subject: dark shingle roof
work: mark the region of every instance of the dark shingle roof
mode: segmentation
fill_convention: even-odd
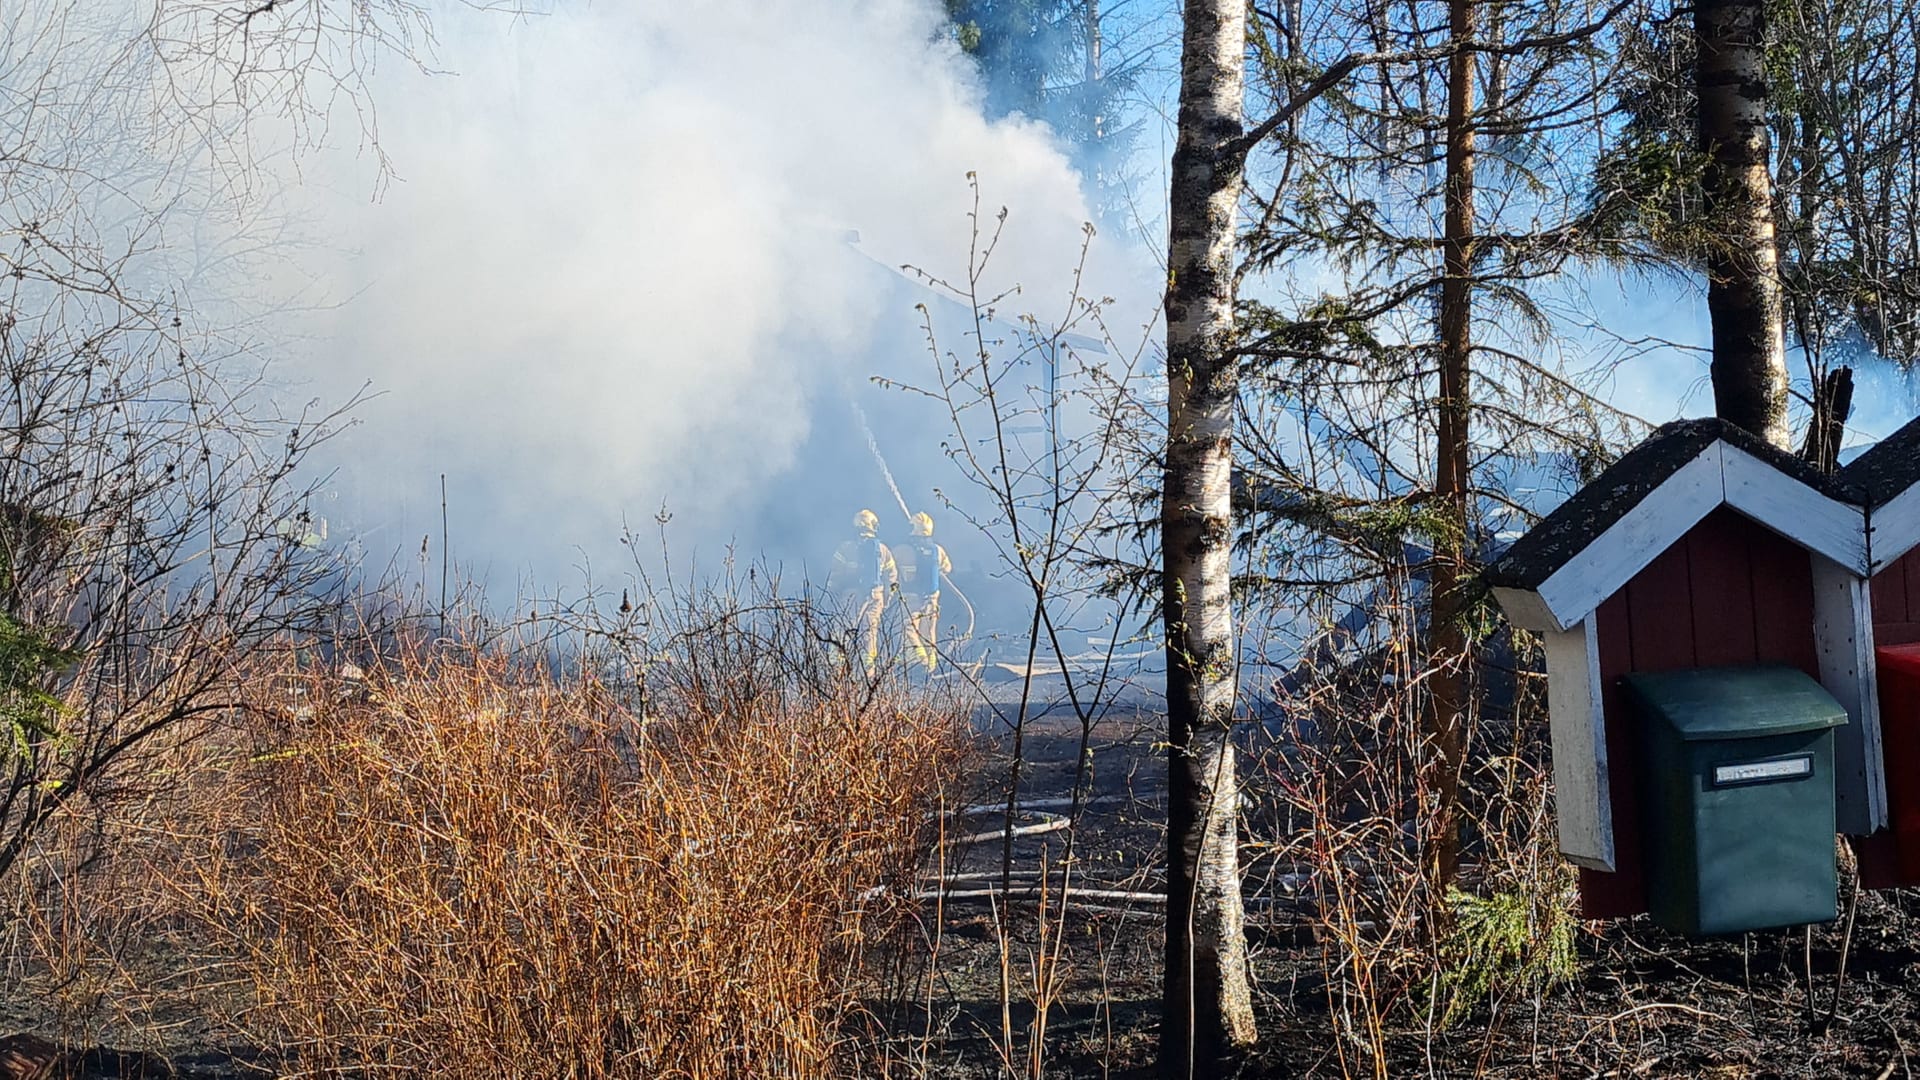
[[[1920,418],[1916,418],[1870,448],[1841,471],[1840,475],[1863,492],[1868,506],[1875,507],[1882,505],[1920,481]]]
[[[1683,467],[1718,440],[1723,440],[1830,497],[1855,504],[1864,500],[1856,483],[1844,476],[1824,474],[1799,458],[1726,421],[1711,418],[1675,421],[1663,426],[1615,462],[1536,525],[1484,573],[1486,583],[1495,586],[1534,590]]]

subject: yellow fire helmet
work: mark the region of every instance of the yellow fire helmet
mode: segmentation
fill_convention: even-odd
[[[932,517],[924,511],[913,514],[910,520],[913,535],[929,537],[933,535],[934,525]]]
[[[879,522],[877,515],[869,509],[861,509],[853,516],[853,524],[856,529],[864,534],[876,533]]]

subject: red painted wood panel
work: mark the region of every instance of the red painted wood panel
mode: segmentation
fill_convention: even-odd
[[[1891,828],[1878,831],[1864,843],[1856,843],[1862,883],[1869,888],[1920,885],[1920,790],[1916,790],[1916,778],[1920,776],[1920,647],[1891,647],[1879,642],[1876,653],[1884,755],[1888,782],[1888,808]]]
[[[1870,581],[1875,647],[1920,643],[1920,604],[1916,604],[1916,590],[1920,590],[1920,547],[1885,567]],[[1898,692],[1891,694],[1884,657],[1881,663],[1880,688],[1884,745],[1888,746],[1886,767],[1890,803],[1899,808],[1915,798],[1904,789],[1913,782],[1912,752],[1906,748],[1912,721],[1902,717],[1911,713],[1914,705]],[[1872,889],[1916,884],[1911,866],[1903,866],[1893,831],[1884,829],[1867,838],[1853,838],[1863,886]]]
[[[1693,650],[1699,667],[1754,664],[1757,654],[1755,577],[1751,556],[1753,526],[1737,514],[1723,507],[1711,514],[1688,533],[1684,541],[1689,571],[1688,595],[1691,602]]]
[[[1685,539],[1663,553],[1630,581],[1626,588],[1631,638],[1633,671],[1647,672],[1698,667],[1695,653],[1687,545]]]
[[[1882,829],[1866,837],[1846,837],[1855,852],[1861,887],[1871,890],[1899,887],[1910,883],[1902,881],[1899,859],[1892,832],[1887,829]]]
[[[1916,554],[1920,554],[1920,549],[1915,549],[1902,556],[1897,562],[1902,572],[1905,590],[1905,600],[1904,617],[1901,621],[1920,621],[1920,563],[1916,563]]]
[[[1604,602],[1594,615],[1599,658],[1609,769],[1609,779],[1617,872],[1608,873],[1582,868],[1579,873],[1582,917],[1597,919],[1626,917],[1648,910],[1642,871],[1637,797],[1634,788],[1638,765],[1640,732],[1636,715],[1624,705],[1625,692],[1620,679],[1633,669],[1627,591],[1623,589]]]
[[[1870,580],[1871,600],[1875,622],[1900,623],[1909,621],[1906,587],[1906,562],[1909,555],[1884,568]]]
[[[1885,567],[1871,579],[1870,586],[1876,645],[1911,643],[1920,639],[1920,548],[1915,548]]]
[[[1582,914],[1589,918],[1621,918],[1647,911],[1640,841],[1641,830],[1637,786],[1642,735],[1640,715],[1629,705],[1619,677],[1633,671],[1652,671],[1695,666],[1688,561],[1689,538],[1684,538],[1653,561],[1610,600],[1618,625],[1608,626],[1606,605],[1600,611],[1603,710],[1606,722],[1616,870],[1611,873],[1582,871]]]
[[[1806,549],[1762,527],[1749,524],[1754,609],[1758,662],[1786,664],[1799,668],[1817,681],[1819,677],[1818,647],[1813,632],[1814,611],[1811,556]]]
[[[1617,918],[1645,912],[1646,901],[1641,852],[1637,783],[1642,732],[1639,715],[1628,703],[1619,679],[1628,673],[1753,663],[1785,663],[1817,675],[1810,557],[1806,550],[1724,507],[1710,515],[1603,604],[1595,615],[1607,736],[1617,872],[1580,871],[1581,913],[1588,918]]]

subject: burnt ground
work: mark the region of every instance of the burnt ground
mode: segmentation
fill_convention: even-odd
[[[1309,899],[1288,892],[1292,879],[1257,847],[1250,849],[1248,923],[1262,1041],[1241,1076],[1628,1077],[1910,1077],[1920,1068],[1920,1010],[1910,989],[1920,978],[1920,892],[1862,893],[1843,982],[1835,986],[1843,930],[1837,925],[1712,940],[1683,940],[1641,920],[1581,925],[1575,982],[1536,996],[1495,999],[1435,1033],[1408,998],[1387,1004],[1378,1062],[1358,1031],[1364,1026],[1344,972]],[[945,899],[928,899],[925,936],[893,969],[871,1005],[888,1032],[889,1076],[953,1078],[1025,1076],[1037,999],[1045,999],[1046,1077],[1152,1077],[1158,1014],[1161,907],[1139,897],[1088,895],[1060,914],[1055,895],[1069,832],[1030,831],[1015,839],[1009,875],[1018,895],[1010,905],[984,897],[1002,879],[1004,847],[997,835],[952,847],[942,867],[950,881]],[[1164,806],[1163,715],[1150,696],[1124,694],[1090,733],[1091,785],[1070,864],[1071,887],[1124,894],[1159,892]],[[1081,752],[1081,725],[1058,710],[1030,720],[1022,737],[1021,801],[1044,814],[1065,814]],[[218,1036],[183,1019],[169,1042],[181,1049],[170,1063],[143,1055],[96,1051],[78,1063],[81,1076],[259,1076],[239,1058],[208,1048]],[[999,751],[982,773],[981,802],[1004,800],[1011,734],[990,708],[976,713],[976,727]],[[1042,862],[1053,869],[1045,942],[1057,959],[1050,994],[1035,992],[1034,956],[1043,944],[1034,889]],[[16,987],[0,986],[0,1032],[47,1028],[43,1012]],[[985,810],[967,818],[971,834],[996,834],[1002,818]],[[1017,682],[988,687],[1003,714],[1017,697]],[[1023,813],[1020,824],[1043,827],[1050,819]],[[1260,752],[1258,728],[1246,735],[1250,751]]]
[[[1378,1062],[1362,1037],[1350,981],[1328,976],[1340,953],[1327,945],[1313,902],[1282,887],[1298,880],[1260,859],[1257,845],[1249,865],[1249,933],[1262,1041],[1242,1076],[1721,1077],[1910,1077],[1920,1066],[1920,930],[1920,890],[1861,892],[1842,981],[1838,978],[1845,920],[1811,928],[1692,940],[1661,930],[1646,919],[1580,924],[1574,982],[1521,1000],[1495,997],[1436,1033],[1409,998],[1386,1009]],[[1004,845],[996,838],[955,853],[948,868],[955,897],[943,905],[934,995],[892,1015],[899,1043],[952,1077],[1004,1075],[1002,1057],[1023,1061],[1036,1014],[1030,960],[1040,949],[1035,896],[1020,897],[1008,910],[962,894],[999,881]],[[1063,942],[1056,993],[1046,1012],[1047,1076],[1150,1077],[1157,1029],[1161,907],[1148,901],[1088,899],[1049,927],[1050,942]],[[1124,698],[1091,734],[1092,786],[1072,870],[1073,886],[1124,892],[1159,891],[1164,808],[1163,717],[1149,698]],[[1055,713],[1030,721],[1022,735],[1022,799],[1052,809],[1071,792],[1082,731],[1072,716]],[[1013,849],[1013,883],[1034,882],[1041,859],[1059,865],[1067,833],[1019,836]],[[999,799],[1010,762],[1011,733],[988,709],[976,726],[998,740]],[[1002,937],[1006,938],[1011,1006],[1002,1012]],[[978,831],[990,832],[1002,819],[982,814]]]

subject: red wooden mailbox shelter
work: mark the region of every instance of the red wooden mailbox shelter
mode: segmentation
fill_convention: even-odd
[[[1540,634],[1545,645],[1557,813],[1562,853],[1582,867],[1582,909],[1589,918],[1619,917],[1646,911],[1637,787],[1642,721],[1625,699],[1620,677],[1627,674],[1766,663],[1794,666],[1818,681],[1849,716],[1835,739],[1835,794],[1839,828],[1850,834],[1869,834],[1887,822],[1874,668],[1867,522],[1869,501],[1855,475],[1828,476],[1725,421],[1695,420],[1667,424],[1603,472],[1510,548],[1486,575],[1510,621]],[[1912,545],[1920,546],[1919,508]]]
[[[1870,580],[1868,601],[1879,718],[1883,731],[1883,756],[1887,789],[1889,829],[1857,841],[1863,883],[1871,887],[1920,884],[1920,420],[1915,420],[1868,450],[1843,471],[1843,477],[1860,490],[1865,511]]]

